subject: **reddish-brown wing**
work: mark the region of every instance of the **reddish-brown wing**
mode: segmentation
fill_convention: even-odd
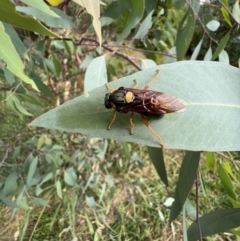
[[[134,94],[134,98],[132,102],[124,104],[124,106],[120,107],[116,106],[116,110],[120,112],[126,113],[129,112],[136,112],[145,116],[155,117],[159,117],[163,115],[163,114],[181,111],[183,111],[187,105],[186,102],[173,96],[166,94],[167,93],[158,92],[150,90],[145,90],[129,88],[123,88],[126,90],[133,93]]]

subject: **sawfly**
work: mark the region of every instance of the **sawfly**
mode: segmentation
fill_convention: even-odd
[[[137,89],[138,83],[136,79],[134,88],[129,88],[121,87],[116,90],[113,90],[106,84],[107,89],[111,92],[105,95],[105,107],[108,109],[114,109],[113,118],[108,126],[108,130],[110,130],[112,125],[115,121],[117,112],[124,113],[132,112],[129,119],[131,125],[130,134],[133,134],[134,130],[133,117],[135,112],[140,114],[143,122],[147,127],[159,141],[163,149],[164,147],[164,143],[161,137],[149,124],[146,117],[157,119],[161,118],[165,114],[182,111],[186,108],[187,105],[185,101],[165,93],[155,91],[151,90],[148,90],[149,86],[157,80],[159,76],[160,72],[158,69],[157,73],[143,89]]]

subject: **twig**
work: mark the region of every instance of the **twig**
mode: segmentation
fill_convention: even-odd
[[[118,51],[113,49],[107,45],[106,44],[102,44],[102,47],[107,50],[125,59],[130,63],[136,68],[140,71],[141,70],[143,69],[129,57],[129,56]],[[96,43],[99,47],[99,44],[97,40],[83,37],[80,42],[80,44],[84,41],[90,41]]]
[[[196,220],[195,220],[197,224],[199,232],[200,239],[198,240],[202,241],[203,239],[202,240],[202,235],[201,226],[199,220],[199,194],[198,196],[199,192],[199,186],[198,188],[199,179],[199,174],[197,174],[196,177],[195,181],[196,193]]]
[[[198,20],[202,27],[204,31],[208,36],[211,40],[217,44],[218,44],[217,40],[216,40],[213,38],[212,37],[209,33],[209,32],[204,25],[201,20],[199,16],[195,13],[193,8],[190,3],[189,0],[186,1],[189,6],[192,10],[194,14],[194,15]]]
[[[134,61],[129,56],[118,51],[113,49],[106,44],[102,44],[102,47],[112,53],[114,53],[114,54],[119,56],[125,59],[130,63],[137,69],[140,71],[143,69]],[[70,38],[55,38],[52,40],[59,40],[70,41],[72,42],[76,45],[81,45],[83,41],[88,41],[96,43],[96,46],[99,46],[99,42],[98,41],[94,39],[88,38],[83,37],[80,41],[76,42],[76,41]]]

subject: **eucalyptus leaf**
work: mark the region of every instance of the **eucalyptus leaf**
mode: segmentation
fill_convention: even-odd
[[[200,156],[200,152],[196,152],[188,151],[185,155],[182,163],[179,175],[179,177],[175,191],[174,199],[175,199],[171,208],[170,218],[169,222],[171,223],[174,219],[176,219],[179,214],[181,211],[192,187],[196,176],[199,164]]]
[[[134,35],[134,39],[139,39],[143,40],[143,39],[150,29],[151,29],[152,25],[152,15],[154,11],[153,9],[147,16],[142,23],[139,28],[135,36]]]
[[[230,16],[228,10],[226,10],[226,8],[222,6],[221,9],[222,14],[226,22],[232,27],[232,22],[231,24]],[[228,2],[227,0],[226,2]]]
[[[22,15],[17,12],[16,11],[15,6],[11,1],[7,0],[1,0],[0,3],[0,21],[11,24],[12,25],[16,27],[23,28],[31,31],[38,32],[38,33],[52,37],[60,37],[48,29],[43,25],[40,23],[35,19],[31,17]],[[3,46],[1,42],[1,47]],[[2,38],[2,34],[1,32],[1,36]],[[5,47],[4,50],[6,50]]]
[[[227,63],[225,64],[230,64],[229,56],[227,52],[223,49],[219,55],[219,61],[222,62]]]
[[[209,30],[214,32],[215,31],[220,27],[220,22],[215,20],[212,20],[206,24],[206,26]]]
[[[110,87],[115,89],[121,86],[128,87],[133,87],[135,78],[139,80],[139,88],[143,88],[156,73],[156,69],[160,69],[161,73],[159,79],[152,84],[149,89],[164,92],[182,99],[187,102],[188,106],[184,112],[167,114],[160,120],[149,119],[150,126],[162,137],[166,148],[177,149],[216,151],[233,151],[240,150],[240,140],[239,136],[240,130],[240,78],[240,69],[219,62],[183,61],[174,63],[162,65],[151,68],[120,79],[109,84]],[[129,114],[117,113],[117,117],[110,131],[106,129],[113,116],[113,110],[105,108],[103,95],[109,91],[103,86],[91,91],[88,96],[81,96],[71,100],[56,108],[51,110],[34,120],[30,125],[72,132],[77,132],[91,136],[134,142],[149,146],[160,146],[157,140],[142,122],[140,117],[137,113],[133,119],[135,126],[134,136],[129,134],[130,125],[129,122]]]
[[[84,90],[85,94],[86,94],[93,89],[102,85],[106,83],[107,81],[107,73],[105,56],[104,55],[96,58],[91,61],[86,71],[84,82]]]
[[[18,208],[19,207],[17,203],[13,202],[9,199],[1,192],[0,193],[0,200],[5,204],[10,207],[14,208]]]
[[[225,47],[229,39],[230,33],[228,32],[220,41],[213,55],[211,60],[215,60],[219,55]]]
[[[240,22],[240,13],[239,0],[237,0],[234,5],[232,11],[232,15],[237,23],[239,24]]]
[[[15,191],[16,191],[18,187],[16,179],[17,181],[18,177],[18,173],[14,171],[10,173],[6,179],[5,182],[3,190],[2,189],[3,194],[7,196],[11,194]]]
[[[179,25],[177,33],[176,42],[177,59],[181,61],[184,57],[190,45],[194,31],[195,27],[195,16],[193,11],[190,7],[182,19]]]
[[[166,167],[164,162],[164,158],[162,149],[154,147],[148,147],[148,149],[149,155],[156,170],[160,178],[164,183],[167,188],[168,185],[168,180],[167,176]]]
[[[133,0],[129,2],[131,3],[131,9],[129,9],[130,14],[129,17],[128,22],[126,27],[123,31],[118,37],[117,42],[119,43],[128,36],[131,30],[131,29],[135,28],[140,21],[143,15],[144,11],[144,6],[145,2],[142,0]]]
[[[6,34],[9,35],[10,38],[18,54],[25,59],[29,61],[29,57],[25,46],[19,36],[17,32],[13,27],[13,26],[9,24],[2,22],[4,23],[2,23],[5,29]]]
[[[149,68],[157,66],[156,64],[153,60],[149,59],[143,59],[142,62],[141,66],[142,70],[148,69]]]
[[[21,79],[28,84],[30,84],[34,89],[38,90],[36,85],[34,81],[27,76],[24,72],[24,65],[21,59],[16,51],[15,47],[12,42],[9,36],[6,34],[4,25],[0,22],[0,35],[1,35],[0,42],[0,47],[1,45],[0,52],[0,59],[2,59],[7,65],[8,70],[15,74],[17,76]],[[1,9],[0,11],[0,20],[1,22]],[[1,8],[1,0],[0,2],[0,10]]]
[[[44,12],[32,7],[27,7],[17,6],[16,9],[19,12],[26,13],[24,14],[33,16],[48,26],[54,28],[62,28],[71,29],[75,27],[74,23],[71,20],[66,14],[61,11],[57,9],[52,8],[52,10],[59,14],[59,16],[56,14],[55,13],[56,17],[51,16]]]
[[[190,60],[196,60],[200,51],[202,45],[203,39],[201,39],[197,46],[195,48],[192,55],[191,56]]]
[[[204,61],[211,61],[212,57],[212,50],[211,46],[210,46],[204,57]]]
[[[102,38],[101,27],[101,23],[99,17],[100,19],[100,5],[99,1],[93,0],[81,0],[82,4],[82,5],[86,10],[92,17],[92,24],[95,30],[96,34],[98,38],[99,44],[101,47],[102,43]]]
[[[228,231],[231,229],[239,227],[240,223],[240,219],[239,217],[240,213],[240,209],[238,208],[233,208],[229,209],[213,211],[200,217],[199,221],[201,229],[202,237],[204,237],[219,233]],[[199,228],[197,222],[194,221],[191,225],[188,230],[188,240],[191,241],[195,241],[199,240]]]
[[[177,57],[176,46],[174,46],[171,48],[170,49],[167,54],[167,57],[165,59],[165,64],[169,64],[172,63],[177,62]]]
[[[54,8],[51,7],[47,5],[44,1],[34,0],[21,0],[21,2],[25,3],[25,4],[37,9],[40,11],[45,12],[43,13],[50,15],[48,16],[57,17],[59,18],[59,16],[54,12]]]
[[[203,17],[203,24],[206,25],[211,21],[212,21],[213,18],[212,14],[204,14]]]
[[[28,173],[27,178],[27,183],[30,187],[31,183],[31,182],[36,171],[38,162],[38,157],[35,157],[30,164]]]
[[[222,166],[220,163],[217,168],[218,175],[223,186],[225,190],[229,197],[236,201],[237,201],[237,198],[236,193],[235,193],[233,184],[229,176],[226,171]]]

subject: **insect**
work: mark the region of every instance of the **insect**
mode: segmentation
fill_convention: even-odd
[[[163,149],[164,147],[164,143],[161,137],[149,124],[146,117],[158,119],[162,117],[165,114],[175,112],[183,111],[186,107],[186,102],[173,96],[164,93],[151,90],[148,90],[149,86],[157,80],[159,76],[160,72],[158,69],[157,73],[143,89],[137,89],[138,83],[136,79],[134,88],[129,88],[121,87],[116,90],[113,90],[106,84],[107,89],[111,92],[105,95],[105,107],[109,109],[114,109],[113,117],[107,129],[110,130],[112,125],[115,121],[117,112],[124,113],[132,112],[129,119],[131,125],[130,134],[134,134],[134,129],[133,118],[135,112],[140,114],[143,122],[152,133],[159,141]]]

